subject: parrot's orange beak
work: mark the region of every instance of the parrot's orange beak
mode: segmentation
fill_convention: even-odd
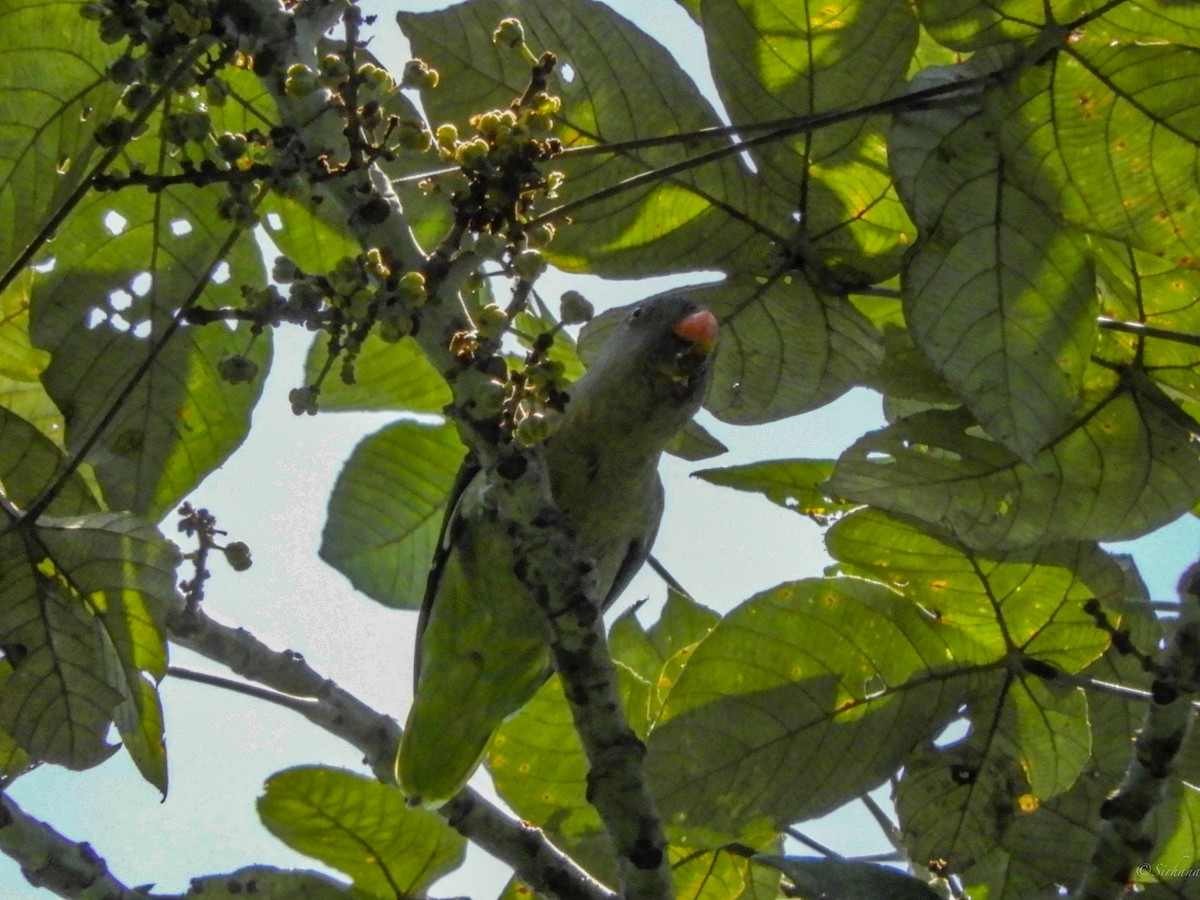
[[[719,328],[717,319],[711,312],[705,309],[701,309],[678,320],[674,325],[674,333],[680,338],[690,343],[694,349],[704,356],[709,355],[714,348],[717,340]]]

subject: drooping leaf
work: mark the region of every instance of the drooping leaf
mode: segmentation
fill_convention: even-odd
[[[29,305],[31,288],[36,273],[27,269],[18,275],[0,295],[0,405],[29,422],[48,438],[61,446],[63,439],[63,418],[57,407],[47,394],[39,379],[50,358],[49,354],[33,345],[29,335]]]
[[[90,445],[86,461],[93,465],[108,505],[156,517],[171,507],[242,442],[263,377],[250,384],[227,384],[219,378],[218,367],[225,358],[243,354],[264,374],[270,362],[270,336],[251,337],[249,324],[180,327],[180,311],[190,303],[208,307],[241,307],[243,286],[262,288],[266,276],[253,235],[223,220],[218,208],[227,191],[225,184],[191,185],[184,183],[149,193],[141,187],[89,193],[43,251],[44,273],[33,283],[31,315],[32,342],[53,355],[41,379],[65,415],[68,451]],[[213,131],[261,129],[270,109],[260,109],[262,86],[251,72],[232,69],[225,75],[247,94],[245,101],[206,109]],[[181,172],[180,157],[166,153],[161,139],[168,111],[158,110],[147,120],[147,133],[123,146],[121,166],[167,177]],[[170,112],[203,106],[198,87],[173,98]]]
[[[9,530],[0,541],[4,561],[0,576],[0,637],[14,669],[0,696],[0,723],[33,757],[83,769],[111,755],[105,737],[114,719],[139,770],[152,783],[165,791],[166,775],[161,713],[154,686],[165,674],[167,661],[163,622],[173,600],[178,552],[152,527],[124,514],[97,513],[68,519],[43,518],[38,526],[26,525]]]
[[[901,195],[921,231],[921,240],[906,259],[903,280],[905,317],[915,344],[991,436],[1026,460],[1068,429],[1078,418],[1084,376],[1095,329],[1094,277],[1083,240],[1010,175],[1013,165],[994,141],[994,125],[980,112],[961,105],[899,115],[891,135],[889,157]],[[946,78],[958,77],[955,69],[947,69]]]
[[[610,648],[614,658],[623,666],[632,670],[647,687],[644,707],[633,706],[634,696],[630,695],[630,724],[639,735],[644,736],[657,717],[662,705],[694,649],[708,634],[720,619],[718,614],[688,597],[670,590],[667,601],[657,622],[647,630],[638,621],[635,608],[625,612],[613,623],[610,633]]]
[[[351,876],[355,888],[369,896],[394,897],[398,891],[410,896],[424,891],[433,881],[462,864],[466,840],[434,813],[408,807],[398,789],[345,770],[315,766],[302,766],[278,772],[269,778],[256,806],[264,825],[287,845]]]
[[[322,535],[321,558],[347,576],[355,587],[382,604],[400,608],[419,609],[423,598],[427,574],[439,534],[447,500],[464,452],[453,425],[433,427],[402,420],[364,439],[353,452],[337,479],[329,503],[329,515]]]

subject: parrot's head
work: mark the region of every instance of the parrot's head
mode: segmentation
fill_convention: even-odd
[[[585,332],[580,348],[588,362],[587,372],[570,393],[589,408],[600,401],[606,409],[618,414],[631,430],[643,424],[654,431],[670,437],[690,419],[700,407],[712,377],[712,364],[719,328],[713,313],[685,295],[662,295],[602,314]],[[602,341],[599,352],[588,352]]]

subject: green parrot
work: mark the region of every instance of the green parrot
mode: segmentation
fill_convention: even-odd
[[[664,447],[699,409],[711,378],[711,358],[719,331],[715,315],[685,297],[669,295],[648,300],[621,311],[595,361],[571,388],[564,413],[543,446],[554,498],[575,526],[580,554],[595,566],[599,596],[605,609],[615,600],[647,558],[663,513],[663,487],[656,468]],[[476,768],[489,740],[500,724],[527,702],[552,672],[546,629],[532,595],[514,573],[516,560],[478,467],[467,464],[460,475],[428,581],[418,625],[414,697],[396,761],[398,781],[412,804],[435,807],[459,792]]]

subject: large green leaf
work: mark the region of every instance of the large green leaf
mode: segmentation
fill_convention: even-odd
[[[0,7],[0,222],[0,273],[4,273],[64,205],[86,175],[99,149],[93,138],[96,127],[110,115],[123,89],[108,77],[108,67],[117,57],[119,48],[97,41],[94,25],[79,16],[83,2],[24,0],[11,0]]]
[[[322,536],[320,557],[347,576],[355,587],[386,606],[419,609],[445,509],[464,452],[453,425],[433,427],[402,420],[364,439],[353,452],[337,479],[329,503],[329,513]]]
[[[1022,179],[1058,215],[1077,226],[1128,242],[1179,264],[1196,268],[1200,252],[1200,127],[1191,87],[1200,76],[1200,48],[1174,44],[1114,41],[1111,37],[1084,29],[1044,64],[1027,70],[1005,95],[996,95],[1005,155],[1024,162],[1012,170],[1013,179]]]
[[[348,771],[329,767],[303,766],[279,772],[270,777],[256,807],[265,826],[289,846],[344,872],[353,879],[355,889],[373,898],[421,894],[435,880],[462,863],[466,840],[434,813],[408,807],[398,789]]]
[[[973,420],[962,411],[928,410],[866,435],[844,452],[825,488],[835,494],[917,518],[947,529],[968,544],[979,547],[1010,548],[1057,540],[1115,540],[1139,537],[1188,511],[1200,498],[1200,462],[1189,434],[1175,419],[1168,402],[1122,390],[1109,396],[1088,419],[1026,463],[980,434]]]
[[[917,41],[917,20],[905,3],[797,4],[780,0],[703,0],[700,11],[715,81],[733,123],[754,123],[857,107],[894,95],[902,85]],[[799,235],[791,240],[800,259],[822,263],[847,281],[874,280],[890,275],[914,233],[888,177],[881,119],[855,118],[841,124],[756,145],[749,153],[757,165],[758,186],[766,193],[788,202],[795,212]]]
[[[1109,639],[1083,607],[1086,601],[1096,598],[1119,615],[1125,584],[1121,570],[1112,559],[1091,544],[1058,544],[986,557],[958,544],[952,538],[891,517],[878,510],[867,509],[841,519],[827,532],[826,546],[844,574],[865,576],[891,585],[936,619],[943,635],[957,631],[960,662],[969,651],[972,663],[1005,659],[1014,649],[1074,674],[1093,662],[1108,647]]]
[[[165,791],[166,774],[161,712],[154,686],[166,673],[167,657],[163,631],[166,611],[173,600],[178,551],[154,529],[125,514],[97,513],[73,518],[43,518],[38,525],[12,527],[0,540],[0,639],[14,668],[0,695],[0,725],[33,757],[81,769],[95,764],[112,753],[105,739],[114,719],[135,762],[148,780]]]
[[[262,383],[232,386],[219,381],[217,367],[225,357],[244,353],[264,370],[271,354],[268,336],[252,341],[249,326],[178,327],[179,311],[192,301],[209,306],[241,306],[241,286],[260,287],[266,280],[260,254],[251,233],[240,233],[218,214],[218,205],[228,188],[218,182],[201,187],[181,183],[153,193],[139,187],[86,195],[42,252],[41,274],[32,286],[31,331],[33,342],[53,355],[41,378],[66,417],[68,450],[90,446],[86,461],[92,463],[109,505],[155,516],[170,508],[241,442]],[[180,156],[168,154],[161,138],[165,114],[159,109],[148,120],[146,134],[122,147],[121,168],[170,176],[181,172]],[[246,95],[208,111],[214,131],[243,130],[264,125],[260,84],[250,72],[230,71],[227,77]],[[201,90],[172,95],[172,110],[199,109],[203,104]]]
[[[916,606],[897,603],[897,595],[883,586],[858,579],[813,579],[779,586],[750,599],[726,616],[694,651],[669,695],[648,742],[647,774],[660,808],[675,825],[708,830],[734,837],[751,829],[774,828],[825,813],[875,786],[894,771],[917,743],[937,733],[957,706],[970,680],[949,677],[956,664],[941,636]],[[942,679],[927,675],[932,667],[947,671]]]
[[[906,261],[903,281],[905,316],[917,347],[994,438],[1027,460],[1074,424],[1095,327],[1094,278],[1084,242],[1009,175],[1012,166],[993,138],[994,125],[969,107],[958,106],[900,115],[891,134],[890,159],[901,194],[923,236]]]
[[[568,148],[685,134],[722,124],[713,110],[667,50],[606,6],[592,0],[547,5],[530,0],[475,0],[429,14],[400,13],[398,19],[416,54],[437,67],[444,82],[455,89],[429,92],[422,99],[433,123],[456,122],[464,136],[468,118],[491,107],[504,108],[523,92],[529,80],[529,64],[511,49],[493,44],[490,36],[501,18],[518,16],[534,52],[551,51],[559,56],[559,70],[550,90],[565,101],[556,133]],[[751,174],[729,153],[719,161],[657,179],[612,197],[594,200],[571,210],[572,227],[563,229],[546,251],[550,261],[564,269],[616,276],[645,276],[650,269],[665,272],[764,265],[770,252],[770,233],[787,227],[787,207],[766,192],[751,190]],[[563,156],[549,165],[568,176],[558,202],[574,203],[638,175],[689,159],[699,153],[682,141],[662,146]],[[705,144],[705,148],[728,145],[728,138]]]

